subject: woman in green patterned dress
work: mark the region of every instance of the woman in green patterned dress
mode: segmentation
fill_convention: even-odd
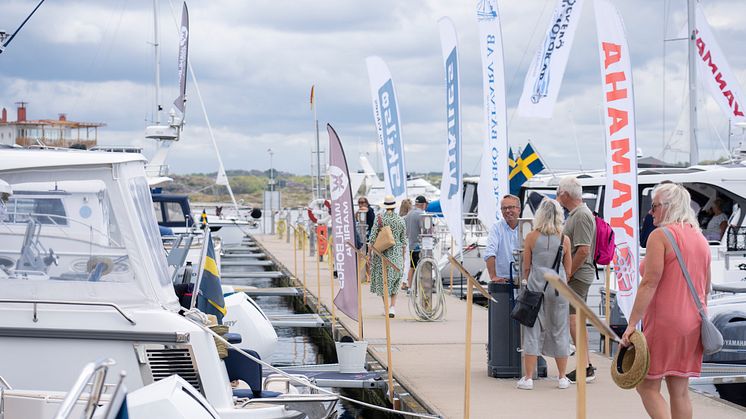
[[[406,230],[403,218],[397,215],[394,211],[396,204],[395,198],[391,195],[386,195],[383,206],[385,210],[383,214],[377,215],[371,231],[370,240],[371,245],[375,242],[379,232],[383,226],[389,226],[392,231],[394,239],[394,245],[382,253],[400,270],[397,270],[389,265],[387,272],[388,292],[390,296],[390,306],[388,312],[389,317],[393,318],[395,315],[395,306],[397,293],[401,284],[404,270],[404,253],[406,250]],[[383,297],[383,280],[382,259],[378,256],[372,253],[371,258],[371,292]]]

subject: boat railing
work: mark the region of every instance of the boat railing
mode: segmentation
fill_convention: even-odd
[[[0,377],[0,419],[4,419],[4,404],[5,396],[4,394],[5,390],[12,390],[12,388],[8,382],[1,376]]]
[[[0,304],[33,304],[33,321],[38,323],[38,313],[37,308],[38,304],[55,305],[92,306],[105,307],[110,307],[114,309],[132,325],[136,325],[136,321],[120,307],[117,304],[109,302],[91,302],[77,301],[55,300],[43,300],[21,299],[0,299]]]
[[[82,417],[88,419],[92,418],[97,408],[99,407],[101,398],[105,391],[106,386],[105,381],[109,368],[116,363],[110,358],[86,364],[80,374],[70,391],[66,395],[53,419],[67,419],[71,417],[73,410],[86,389],[90,386],[90,391],[87,399]],[[117,393],[121,388],[125,374],[121,372],[118,383],[113,393]],[[110,402],[108,409],[110,414],[112,407]]]

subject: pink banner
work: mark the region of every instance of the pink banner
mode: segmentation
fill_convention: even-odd
[[[354,251],[346,243],[355,243],[354,232],[354,213],[352,192],[350,186],[348,166],[342,145],[335,131],[330,124],[326,124],[329,137],[330,162],[329,171],[329,180],[331,200],[331,223],[332,229],[330,233],[333,243],[334,266],[338,276],[339,290],[334,300],[334,304],[345,314],[358,322],[357,258]]]

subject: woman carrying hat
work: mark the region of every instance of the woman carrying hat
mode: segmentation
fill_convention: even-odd
[[[392,318],[395,316],[395,306],[397,293],[401,284],[402,277],[404,270],[404,256],[406,239],[404,219],[394,212],[396,205],[395,197],[391,195],[386,195],[382,207],[385,211],[376,217],[370,235],[370,241],[371,245],[375,242],[379,232],[384,226],[389,226],[392,230],[394,241],[394,245],[390,248],[384,251],[383,255],[396,265],[399,271],[389,266],[387,271],[388,293],[390,296],[390,306],[388,309],[388,316]],[[381,258],[374,254],[371,257],[371,292],[383,297],[383,272],[382,268],[383,262]]]
[[[701,318],[672,245],[666,235],[665,228],[670,232],[681,251],[683,260],[701,304],[705,308],[711,280],[710,267],[711,257],[708,243],[699,228],[696,217],[690,205],[691,199],[689,192],[682,186],[671,183],[657,185],[653,192],[652,206],[649,211],[657,228],[649,235],[645,259],[641,264],[642,277],[627,328],[622,337],[622,346],[628,346],[636,325],[642,319],[643,330],[649,350],[649,371],[637,389],[647,413],[653,418],[692,418],[692,407],[688,392],[688,378],[700,376],[703,354],[700,331]],[[660,392],[661,382],[665,378],[670,398],[670,407]]]

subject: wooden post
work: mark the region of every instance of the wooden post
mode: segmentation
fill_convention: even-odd
[[[313,255],[316,260],[317,287],[317,303],[316,307],[317,309],[317,313],[320,314],[321,296],[321,284],[320,267],[320,263],[321,255]],[[317,248],[320,243],[317,240]],[[319,251],[320,254],[320,248]]]
[[[586,316],[582,310],[576,310],[576,335],[577,339],[576,346],[576,371],[577,403],[576,408],[577,410],[576,419],[586,419],[586,364],[588,363],[587,356],[587,347],[588,343],[587,339]]]
[[[334,264],[334,258],[332,253],[331,236],[328,241],[327,250],[328,262],[330,279],[331,297],[331,302],[332,314],[331,323],[332,331],[334,330],[334,326],[336,315],[336,310],[334,302],[335,294]]]
[[[450,269],[450,293],[452,296],[453,292],[453,283],[454,269],[453,264],[451,264]],[[453,254],[454,240],[452,236],[451,238],[451,247],[449,251],[450,256],[454,255]]]
[[[297,259],[297,242],[298,238],[297,235],[297,231],[294,227],[293,230],[293,242],[294,262],[294,267],[293,276],[297,277],[298,272]]]
[[[606,324],[610,325],[610,321],[611,316],[610,309],[610,284],[611,270],[608,264],[605,268],[605,291],[606,289],[605,298],[605,313]],[[607,357],[611,357],[611,337],[607,335],[605,337],[605,353]]]
[[[465,373],[464,402],[464,418],[469,419],[470,415],[470,406],[471,362],[472,322],[473,310],[472,281],[467,279],[468,284],[467,289],[466,301],[467,307],[466,332],[465,343]]]
[[[304,230],[303,232],[304,234],[302,238],[302,244],[301,255],[302,259],[303,279],[302,283],[303,283],[303,301],[304,307],[307,303],[307,299],[306,274],[306,265],[305,250],[307,241],[307,237]]]
[[[383,296],[385,309],[384,311],[386,335],[387,357],[388,384],[389,390],[389,398],[393,406],[394,400],[393,373],[392,364],[391,336],[390,335],[390,317],[388,316],[389,304],[388,278],[387,271],[387,263],[388,259],[381,254],[380,256],[382,260],[383,284]]]

